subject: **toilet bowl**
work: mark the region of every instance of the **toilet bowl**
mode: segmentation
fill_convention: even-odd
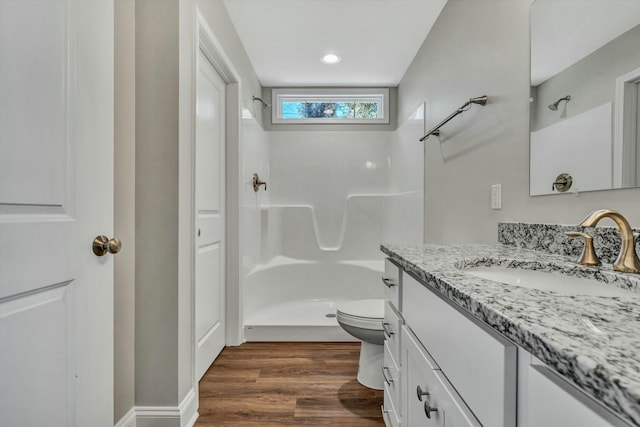
[[[384,299],[369,299],[344,302],[337,307],[337,321],[344,330],[352,336],[361,340],[360,358],[357,379],[362,385],[373,389],[382,390],[384,381],[382,370],[384,349],[384,332],[383,328],[384,310]]]

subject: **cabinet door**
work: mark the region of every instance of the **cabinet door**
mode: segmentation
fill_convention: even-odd
[[[402,279],[403,315],[405,322],[434,359],[448,380],[452,383],[476,416],[485,426],[496,427],[514,427],[516,423],[516,402],[517,350],[516,346],[445,298],[438,292],[426,286],[408,274],[403,274]]]
[[[529,365],[527,375],[528,385],[527,390],[527,427],[599,427],[628,426],[628,424],[619,419],[581,392],[559,378],[545,366]]]
[[[402,326],[402,333],[401,346],[402,360],[401,383],[403,387],[402,403],[403,407],[402,419],[403,425],[411,427],[415,426],[440,427],[481,427],[481,425],[467,407],[440,370],[434,369],[435,365],[433,360],[415,337],[408,327]]]

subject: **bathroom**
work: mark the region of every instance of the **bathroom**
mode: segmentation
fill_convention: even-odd
[[[271,89],[283,85],[275,83],[265,85],[253,105],[254,114],[261,114],[266,132],[261,143],[268,146],[269,158],[251,165],[268,184],[246,202],[251,232],[246,236],[245,247],[250,248],[254,264],[246,266],[248,272],[243,285],[244,337],[247,341],[336,340],[340,338],[319,325],[345,295],[331,288],[336,276],[347,282],[351,278],[331,269],[345,267],[344,262],[365,261],[374,266],[377,255],[363,251],[345,256],[336,249],[343,236],[336,236],[337,230],[349,230],[349,206],[339,205],[332,229],[326,227],[332,222],[320,208],[335,206],[331,196],[340,197],[339,204],[350,199],[350,193],[366,193],[389,199],[377,207],[368,218],[384,214],[384,208],[396,204],[397,195],[417,191],[423,196],[424,212],[419,207],[411,209],[422,218],[417,225],[414,218],[401,220],[414,234],[383,228],[388,220],[377,221],[365,235],[380,242],[409,243],[423,240],[428,243],[493,243],[498,239],[497,225],[500,221],[576,224],[589,212],[612,203],[634,224],[640,212],[636,202],[637,188],[593,193],[579,176],[568,194],[558,195],[548,191],[539,198],[529,186],[529,151],[531,98],[529,34],[515,29],[530,27],[529,2],[483,2],[478,5],[456,1],[448,3],[393,94],[396,99],[397,130],[341,132],[332,127],[324,132],[319,125],[302,130],[292,125],[271,123],[277,100]],[[424,163],[403,168],[413,173],[403,181],[390,183],[379,176],[370,179],[383,182],[383,187],[352,190],[349,185],[359,186],[358,177],[334,185],[342,170],[357,166],[342,164],[333,169],[331,153],[347,162],[356,159],[361,165],[380,163],[376,149],[384,137],[392,138],[392,144],[404,153],[391,153],[390,160],[424,158]],[[483,108],[474,105],[457,120],[445,125],[439,138],[432,136],[416,149],[420,135],[472,97],[487,94],[490,99]],[[501,185],[501,205],[498,210],[491,207],[491,187]],[[575,114],[571,107],[586,109],[574,95],[574,104],[560,105],[558,115]],[[284,319],[287,302],[299,309],[288,319]],[[482,22],[475,31],[452,31],[452,28],[470,28],[472,23]],[[362,298],[380,297],[358,289]],[[579,83],[565,89],[579,94]],[[325,304],[317,313],[309,303]],[[464,55],[450,52],[464,45]],[[382,195],[385,185],[396,190]],[[332,265],[336,258],[342,260],[342,266]],[[265,313],[270,310],[278,314],[278,318]],[[361,278],[368,283],[368,275],[363,272]],[[274,19],[268,13],[264,17],[268,22]],[[366,153],[365,157],[357,157],[354,153]],[[333,298],[321,292],[333,292]],[[425,114],[427,123],[419,122]],[[330,316],[323,326],[331,324]],[[388,235],[376,235],[381,230]]]
[[[234,177],[227,182],[230,229],[227,235],[226,344],[233,348],[245,341],[301,341],[323,336],[328,341],[352,340],[335,323],[336,304],[356,294],[315,294],[318,284],[338,276],[354,285],[338,291],[355,290],[371,278],[378,287],[387,254],[379,250],[380,243],[497,244],[499,222],[577,225],[589,213],[606,207],[621,212],[636,229],[640,226],[639,188],[584,190],[576,174],[572,188],[560,195],[552,179],[539,194],[531,189],[531,143],[534,120],[569,117],[579,108],[594,108],[604,102],[584,107],[579,93],[585,86],[572,77],[573,85],[556,88],[537,104],[546,116],[532,118],[536,94],[531,87],[532,0],[447,0],[429,22],[420,23],[430,28],[401,77],[391,84],[352,82],[352,86],[389,87],[390,123],[367,125],[272,125],[272,89],[280,85],[262,83],[232,18],[233,5],[255,3],[255,20],[265,19],[271,0],[115,0],[115,6],[115,157],[115,235],[123,241],[122,251],[115,261],[113,324],[113,358],[104,376],[114,390],[103,408],[113,421],[94,425],[143,426],[193,425],[199,407],[195,355],[194,238],[193,154],[196,71],[199,34],[207,33],[229,76],[230,108],[238,113],[237,127],[228,132],[237,138],[226,155]],[[305,314],[315,312],[312,323],[255,320],[270,292],[259,284],[281,284],[282,275],[295,279],[280,290],[298,310],[306,300]],[[487,95],[486,106],[474,105],[442,127],[441,134],[418,143],[421,136],[471,98]],[[492,189],[500,185],[500,208],[492,208]],[[291,152],[304,153],[312,149],[313,158],[287,157]],[[252,181],[254,174],[266,183],[254,191]],[[369,0],[349,0],[365,10]],[[302,88],[308,84],[303,78],[290,84]],[[331,163],[334,147],[340,163]],[[99,306],[110,308],[107,295]],[[312,283],[308,288],[297,287],[299,282]],[[321,68],[320,53],[312,57]],[[283,311],[276,300],[273,313]],[[366,297],[379,298],[378,289]],[[351,60],[345,56],[337,68]],[[577,150],[562,158],[570,160]],[[556,102],[557,110],[546,108]]]
[[[611,207],[625,214],[633,226],[640,222],[640,211],[637,203],[638,189],[574,193],[531,197],[529,188],[530,90],[530,1],[477,1],[449,0],[401,80],[390,92],[393,110],[390,124],[377,131],[347,130],[331,125],[307,125],[302,131],[271,123],[273,103],[270,87],[261,85],[250,66],[250,61],[232,23],[225,2],[198,2],[198,7],[242,79],[241,106],[248,111],[243,113],[243,163],[239,171],[241,191],[242,261],[237,276],[243,288],[233,290],[231,300],[248,304],[228,313],[228,343],[240,344],[247,335],[255,334],[255,340],[266,340],[260,327],[244,328],[243,322],[256,313],[241,310],[253,303],[247,288],[254,285],[251,280],[263,273],[279,274],[275,263],[294,257],[309,262],[310,271],[324,264],[345,270],[349,266],[335,261],[335,251],[317,252],[320,246],[335,248],[339,239],[348,195],[376,194],[389,196],[415,190],[421,186],[423,201],[422,224],[415,227],[416,234],[401,238],[421,238],[429,244],[496,243],[498,238],[497,225],[499,221],[576,224],[589,212],[604,207]],[[319,200],[327,207],[337,204],[337,213],[330,217],[328,211],[317,212],[319,227],[313,227],[311,206],[318,203],[309,194],[325,195],[321,190],[330,189],[336,194],[335,178],[344,171],[330,170],[325,177],[313,161],[325,162],[331,153],[321,151],[328,146],[340,145],[341,159],[355,159],[365,175],[357,176],[339,189],[340,199]],[[411,149],[423,150],[423,171],[411,169],[410,173],[425,174],[422,183],[411,176],[397,177],[382,168],[366,169],[366,162],[378,163],[392,153],[385,151],[385,145],[397,148],[391,141],[400,138]],[[476,105],[443,127],[440,140],[433,136],[423,143],[403,134],[419,134],[439,122],[470,98],[487,94],[489,101],[484,107]],[[264,328],[272,337],[283,332],[282,340],[311,335],[309,329],[288,327]],[[277,249],[298,243],[297,233],[309,234],[315,242],[282,253]],[[502,209],[491,209],[491,185],[501,184]],[[274,228],[295,222],[305,225],[293,233],[275,234]],[[298,151],[315,149],[312,159],[285,157],[289,149]],[[350,157],[366,143],[374,144],[376,151],[366,151],[376,157]],[[382,261],[369,248],[365,255],[348,257],[352,261]],[[255,192],[251,182],[254,172],[266,183]],[[135,368],[139,385],[152,372]],[[424,105],[425,124],[419,125],[417,108]],[[143,388],[135,393],[153,398],[158,392]],[[312,281],[303,270],[296,278]],[[423,126],[419,131],[405,130],[405,126]],[[374,181],[363,181],[362,176],[374,176]],[[380,216],[372,218],[383,223],[388,219]],[[279,265],[292,271],[296,265]],[[370,273],[370,269],[357,268],[360,273]],[[342,143],[346,137],[353,145]],[[401,179],[393,189],[395,178]],[[278,171],[277,164],[287,167]]]

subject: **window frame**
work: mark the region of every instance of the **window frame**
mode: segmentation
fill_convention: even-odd
[[[272,124],[389,124],[389,88],[309,88],[305,89],[293,88],[273,88],[272,93]],[[339,118],[333,117],[311,118],[282,118],[282,102],[345,102],[349,101],[374,102],[379,102],[380,107],[377,118]]]

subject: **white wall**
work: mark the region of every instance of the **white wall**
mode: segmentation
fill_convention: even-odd
[[[390,166],[389,177],[389,192],[398,195],[389,200],[387,208],[387,215],[382,237],[382,242],[413,243],[419,243],[423,241],[424,192],[424,145],[416,141],[424,135],[424,105],[420,104],[414,111],[398,128],[393,134],[390,146],[389,162]]]
[[[269,166],[270,170],[269,205],[263,207],[263,260],[268,261],[272,256],[282,255],[293,258],[317,260],[374,259],[382,258],[378,247],[382,241],[422,242],[423,146],[415,141],[423,132],[423,120],[405,120],[397,131],[316,131],[309,129],[303,131],[269,132],[270,148]]]
[[[569,194],[529,197],[529,0],[449,0],[436,23],[401,82],[398,90],[399,118],[407,117],[419,102],[428,101],[427,126],[433,126],[471,97],[487,94],[490,98],[487,107],[476,106],[443,127],[443,136],[439,139],[431,136],[425,143],[425,238],[427,242],[497,242],[497,220],[576,224],[593,209],[606,207],[617,209],[628,217],[633,226],[640,224],[639,189],[620,190],[584,193],[577,197]],[[502,184],[503,210],[490,209],[490,184]]]
[[[287,254],[297,258],[320,256],[320,248],[327,253],[350,247],[349,254],[343,253],[338,257],[355,257],[376,258],[380,238],[376,234],[382,227],[376,227],[382,217],[379,211],[367,214],[376,201],[358,195],[388,194],[389,156],[389,146],[392,132],[336,132],[294,131],[290,132],[269,132],[270,144],[270,205],[305,206],[311,207],[292,209],[278,213],[273,209],[270,214],[285,215],[281,234],[285,247],[289,243],[296,245]],[[354,228],[368,221],[370,232],[361,234],[361,252],[350,246]]]
[[[242,192],[242,221],[241,232],[243,252],[241,271],[241,277],[243,278],[256,266],[262,261],[262,219],[260,206],[269,203],[272,186],[269,171],[269,140],[268,135],[260,126],[253,116],[249,117],[246,114],[242,121],[242,130],[243,146],[241,155],[242,159],[241,173],[243,185]],[[262,185],[257,193],[253,190],[252,179],[254,173],[258,174],[261,180],[267,182],[267,190]]]

